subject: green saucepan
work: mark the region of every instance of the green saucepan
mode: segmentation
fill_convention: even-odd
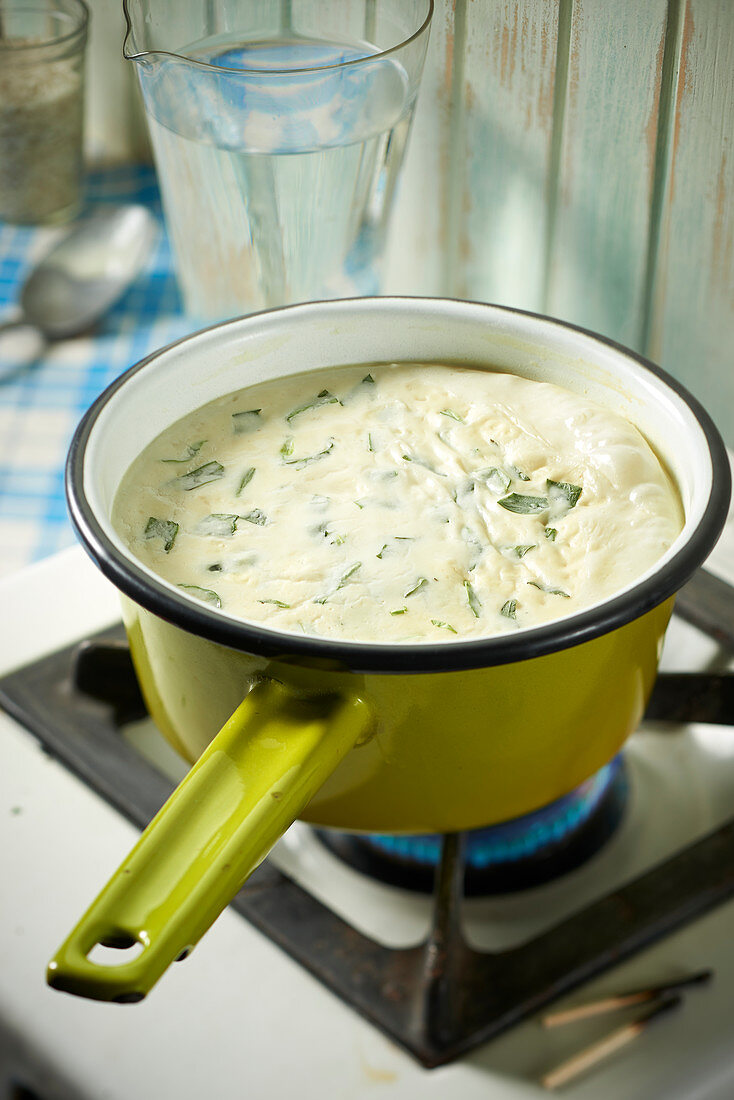
[[[82,420],[69,452],[67,484],[72,519],[89,554],[120,591],[130,647],[149,710],[162,732],[193,767],[51,962],[47,980],[56,988],[101,1000],[139,1001],[171,962],[192,948],[294,818],[341,830],[421,833],[467,830],[525,814],[564,795],[608,761],[638,725],[651,690],[675,593],[709,554],[724,523],[730,492],[729,466],[723,444],[708,416],[689,394],[657,368],[608,341],[551,319],[483,304],[431,299],[378,298],[299,305],[221,324],[156,353],[127,372],[104,393]],[[116,487],[131,462],[164,428],[201,405],[249,384],[330,366],[405,360],[455,363],[555,382],[605,404],[635,423],[662,458],[679,489],[686,520],[680,536],[660,561],[617,595],[558,622],[482,640],[406,645],[365,644],[298,636],[243,622],[188,598],[134,560],[109,524]],[[119,947],[120,965],[104,965],[89,958],[96,944]]]

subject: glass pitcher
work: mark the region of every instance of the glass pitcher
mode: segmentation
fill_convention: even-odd
[[[300,301],[378,293],[387,224],[419,86],[433,6],[430,0],[123,0],[127,24],[124,56],[136,63],[177,271],[187,311],[199,319],[219,319]]]

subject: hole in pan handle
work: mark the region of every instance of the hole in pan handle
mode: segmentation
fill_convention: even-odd
[[[49,963],[46,980],[53,988],[96,1000],[123,1002],[141,1001],[172,962],[186,954],[195,945],[346,754],[369,735],[374,724],[367,706],[360,698],[341,695],[296,696],[279,682],[264,680],[257,683],[174,792]]]

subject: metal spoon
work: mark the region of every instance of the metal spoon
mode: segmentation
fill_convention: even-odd
[[[157,229],[155,219],[144,206],[126,205],[117,207],[103,207],[81,222],[53,247],[25,281],[20,293],[21,316],[0,323],[0,332],[12,329],[30,328],[37,342],[62,340],[84,333],[117,301],[141,270],[150,253]],[[12,368],[17,371],[19,364],[14,354]]]

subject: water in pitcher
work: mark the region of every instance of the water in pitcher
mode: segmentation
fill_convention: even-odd
[[[160,86],[145,96],[165,211],[187,309],[196,316],[218,318],[297,301],[377,293],[388,211],[409,128],[413,104],[405,71],[395,58],[369,56],[376,51],[369,44],[294,37],[240,42],[221,36],[190,45],[182,54],[216,67],[214,78],[191,89],[191,96],[161,96]],[[342,63],[357,58],[368,58],[352,65]],[[164,65],[156,80],[167,79]]]

